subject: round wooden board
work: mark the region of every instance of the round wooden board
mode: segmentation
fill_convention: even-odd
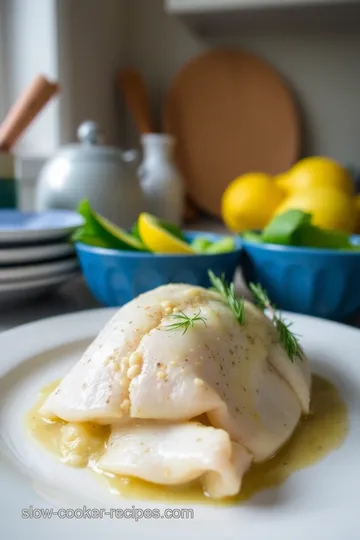
[[[215,215],[220,216],[221,197],[228,184],[238,176],[247,172],[261,171],[274,175],[286,171],[298,158],[300,141],[300,123],[292,93],[277,72],[265,62],[247,51],[239,50],[218,49],[200,55],[185,65],[173,82],[166,99],[164,113],[164,130],[176,137],[176,160],[186,182],[189,196],[202,209]]]

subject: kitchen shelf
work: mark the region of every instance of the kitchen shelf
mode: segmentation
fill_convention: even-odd
[[[335,31],[340,30],[359,29],[360,21],[360,0],[165,0],[165,8],[168,13],[179,18],[188,26],[201,35],[218,36],[226,36],[245,31],[253,31],[257,29],[283,29],[328,30]]]

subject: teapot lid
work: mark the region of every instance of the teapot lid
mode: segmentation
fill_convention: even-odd
[[[77,134],[79,142],[65,146],[60,149],[59,155],[75,161],[91,160],[104,161],[131,162],[135,161],[138,155],[136,151],[123,151],[118,148],[111,146],[104,145],[104,139],[97,123],[89,120],[84,122],[78,127]]]
[[[97,123],[89,120],[82,123],[78,128],[77,132],[77,136],[79,140],[82,144],[90,144],[95,145],[103,143],[103,136],[100,131]]]

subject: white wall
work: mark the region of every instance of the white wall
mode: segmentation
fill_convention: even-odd
[[[5,34],[3,40],[4,76],[6,99],[3,107],[8,108],[39,72],[52,79],[57,77],[57,55],[56,0],[2,0],[3,11],[2,30]],[[19,143],[17,147],[18,151],[25,154],[34,153],[50,154],[59,145],[59,101],[53,101],[39,116]]]
[[[61,138],[64,142],[75,138],[77,126],[87,118],[98,122],[104,133],[107,142],[113,144],[121,142],[124,136],[125,127],[122,120],[123,114],[122,102],[115,81],[117,71],[125,64],[125,32],[126,22],[124,12],[125,0],[58,0],[59,18],[59,66],[60,80],[66,81],[62,97],[62,108],[63,118]]]
[[[51,154],[58,145],[74,140],[77,126],[83,120],[90,117],[99,122],[109,143],[133,145],[139,143],[130,115],[125,116],[122,101],[116,88],[114,78],[117,70],[126,64],[136,67],[142,71],[148,81],[155,116],[160,125],[161,109],[165,94],[173,76],[188,59],[209,47],[225,43],[248,48],[269,60],[285,77],[294,89],[303,110],[305,152],[331,155],[346,163],[360,164],[360,31],[346,34],[284,31],[280,32],[273,30],[252,33],[251,28],[239,37],[205,42],[189,32],[179,21],[165,14],[161,0],[0,0],[0,18],[5,34],[2,38],[3,53],[8,60],[2,79],[6,79],[6,92],[1,92],[2,101],[8,107],[31,80],[38,71],[59,79],[63,88],[60,99],[50,104],[35,122],[21,142],[17,151],[35,156]],[[21,175],[32,180],[41,164],[40,160],[23,169]],[[25,194],[23,200],[31,207],[29,196]]]
[[[159,121],[164,96],[172,78],[182,65],[194,55],[209,47],[227,43],[239,47],[244,47],[258,54],[266,59],[283,74],[293,88],[301,106],[304,123],[304,153],[331,155],[344,162],[360,165],[360,31],[345,34],[296,32],[293,28],[287,32],[271,31],[252,33],[250,27],[247,33],[235,38],[230,38],[205,42],[193,35],[177,20],[165,14],[161,0],[132,0],[126,3],[128,21],[127,28],[127,56],[129,61],[143,72],[149,84],[154,111]],[[131,120],[128,120],[128,143],[133,144],[137,141]]]
[[[116,72],[125,64],[125,29],[124,6],[126,0],[0,0],[0,88],[0,120],[19,95],[39,72],[60,82],[61,92],[35,120],[15,147],[15,151],[19,157],[16,162],[16,175],[19,180],[19,206],[25,210],[32,210],[34,206],[36,179],[45,160],[56,151],[59,146],[76,140],[76,128],[83,121],[90,118],[98,122],[105,135],[106,141],[111,144],[120,144],[125,138],[124,109],[114,81]]]
[[[0,0],[3,37],[2,42],[4,59],[5,97],[3,108],[8,109],[20,94],[39,72],[60,82],[61,90],[60,97],[52,101],[36,119],[18,143],[16,150],[21,155],[51,155],[60,145],[74,140],[79,123],[89,118],[96,120],[104,131],[108,142],[119,143],[124,130],[121,121],[122,112],[119,108],[120,99],[116,92],[114,80],[116,72],[125,62],[124,21],[123,10],[125,0]]]

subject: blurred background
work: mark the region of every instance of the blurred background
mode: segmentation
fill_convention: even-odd
[[[147,289],[176,280],[208,286],[208,267],[225,273],[230,281],[240,268],[247,283],[251,278],[264,285],[280,308],[345,321],[360,310],[360,124],[360,0],[0,0],[0,301],[56,290],[82,273],[91,294],[85,302],[71,292],[69,310],[100,305],[118,306]],[[68,236],[77,230],[75,246]],[[236,277],[244,294],[250,293]]]
[[[39,116],[16,147],[16,154],[21,156],[19,174],[23,182],[21,190],[21,206],[32,208],[35,177],[43,162],[62,144],[75,140],[77,127],[88,117],[99,123],[108,143],[131,147],[138,144],[137,131],[114,83],[115,71],[130,65],[140,71],[147,80],[153,114],[159,126],[165,97],[175,75],[185,63],[204,50],[223,45],[245,48],[266,60],[284,77],[295,95],[301,115],[303,155],[328,155],[344,163],[360,167],[360,109],[359,105],[360,83],[360,8],[357,1],[331,0],[195,0],[191,1],[171,0],[0,0],[1,73],[0,111],[3,118],[7,110],[38,72],[59,81],[62,89],[60,99],[53,102]]]

